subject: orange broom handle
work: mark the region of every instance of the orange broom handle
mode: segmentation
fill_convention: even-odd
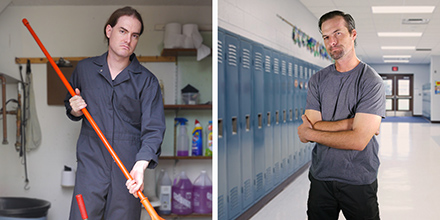
[[[111,155],[114,160],[128,180],[133,180],[133,179],[128,171],[115,152],[102,132],[99,128],[86,108],[84,108],[80,111],[82,111],[84,115],[92,126],[99,137]],[[40,40],[36,34],[33,30],[26,18],[25,17],[22,21],[29,31],[52,66],[55,70],[61,80],[71,95],[72,96],[77,95],[61,71]],[[149,201],[143,194],[141,190],[137,190],[137,194],[141,201],[141,202],[149,214],[152,220],[159,220],[163,219],[157,213],[154,209]]]

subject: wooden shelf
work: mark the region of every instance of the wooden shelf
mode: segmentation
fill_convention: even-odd
[[[174,219],[189,218],[193,219],[194,218],[208,218],[212,217],[212,214],[200,214],[192,213],[194,214],[186,215],[179,215],[175,214],[165,215],[159,215],[162,217],[166,219]]]
[[[136,56],[140,63],[141,62],[176,62],[176,57],[174,56]],[[27,60],[30,60],[31,63],[38,64],[44,64],[48,62],[48,59],[45,57],[16,57],[15,60],[16,64],[26,64]],[[66,60],[71,61],[79,61],[90,57],[62,57]],[[61,57],[52,57],[54,61],[58,61]]]
[[[161,55],[162,56],[197,56],[197,50],[193,48],[194,49],[179,48],[177,49],[163,49]]]
[[[182,159],[187,160],[199,160],[208,159],[212,159],[212,156],[160,156],[159,159],[168,160],[178,160]]]
[[[167,110],[201,110],[212,110],[212,104],[200,104],[198,105],[164,105],[164,109]]]

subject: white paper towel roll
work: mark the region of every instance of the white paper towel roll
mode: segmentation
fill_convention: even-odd
[[[164,39],[164,48],[170,49],[173,48],[181,48],[183,45],[184,41],[184,37],[182,34],[182,28],[181,24],[177,23],[168,23],[170,24],[166,24],[165,28]]]
[[[182,28],[183,35],[192,38],[192,41],[194,45],[194,48],[199,48],[201,45],[203,41],[203,39],[198,29],[198,25],[196,24],[184,24]]]
[[[73,187],[75,184],[75,172],[73,171],[62,171],[62,173],[61,186],[66,187]]]
[[[193,39],[191,37],[183,35],[184,39],[183,46],[183,48],[189,48],[187,49],[194,48],[195,48],[193,41]]]

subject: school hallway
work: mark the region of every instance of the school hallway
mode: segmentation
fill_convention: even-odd
[[[378,179],[379,188],[378,193],[379,206],[381,219],[388,220],[398,219],[399,220],[412,220],[416,219],[431,220],[439,219],[440,213],[438,206],[438,198],[440,198],[440,191],[437,184],[440,180],[440,174],[439,170],[440,164],[440,124],[424,123],[383,122],[381,125],[381,132],[378,138],[380,145],[379,155],[381,162],[379,170]],[[301,220],[307,219],[306,210],[309,186],[308,174],[308,170],[306,170],[263,208],[250,219],[255,220],[282,220],[286,219]],[[341,212],[339,220],[345,220]]]

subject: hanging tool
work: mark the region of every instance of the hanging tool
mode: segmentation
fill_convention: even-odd
[[[123,173],[128,180],[133,180],[130,174],[115,152],[102,132],[99,128],[86,108],[82,108],[82,112],[92,126],[99,137],[108,150],[112,157]],[[59,68],[35,33],[25,17],[22,21],[29,31],[52,66],[67,89],[72,96],[77,95]],[[149,201],[144,195],[141,190],[137,190],[137,194],[147,212],[148,212],[152,220],[165,220],[159,216]]]
[[[88,217],[86,209],[83,198],[81,194],[77,194],[79,195],[76,195],[76,199],[78,204],[81,215],[83,220],[88,220]]]

